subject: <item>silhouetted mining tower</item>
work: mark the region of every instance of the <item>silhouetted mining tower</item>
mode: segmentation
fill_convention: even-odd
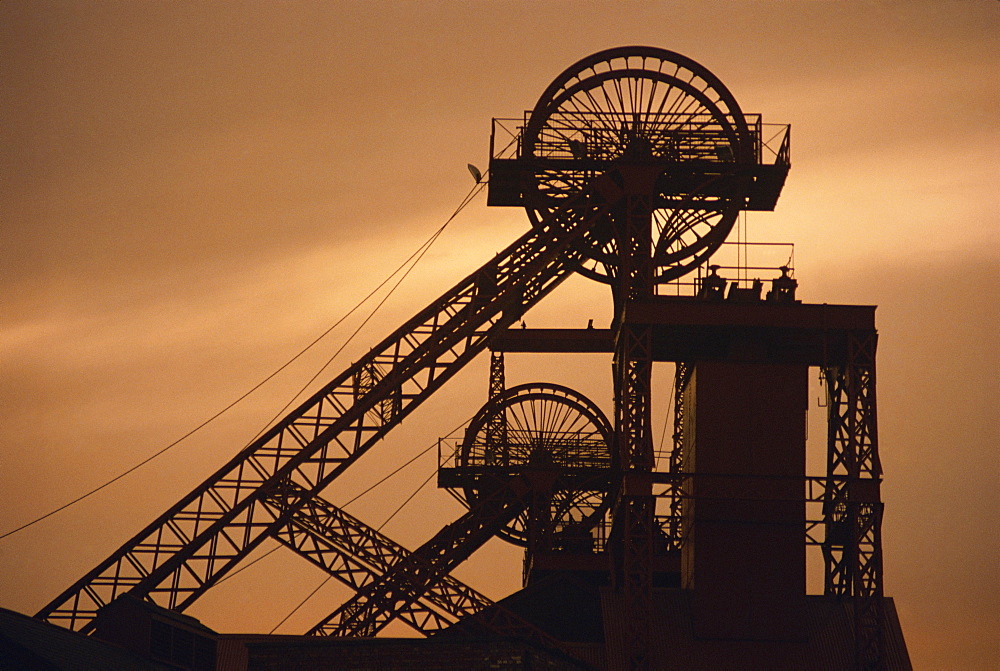
[[[790,268],[715,265],[741,211],[774,209],[789,168],[789,127],[763,124],[759,115],[746,115],[717,77],[684,56],[654,48],[630,47],[596,53],[560,74],[522,121],[495,120],[488,204],[525,207],[533,228],[402,326],[40,612],[37,617],[168,656],[163,637],[184,624],[149,604],[181,612],[266,539],[276,539],[357,591],[309,634],[331,638],[247,642],[250,668],[380,667],[477,668],[493,663],[550,668],[909,668],[893,604],[882,595],[880,463],[876,431],[874,307],[800,303]],[[439,482],[465,501],[469,511],[411,553],[320,497],[339,475],[476,355],[492,349],[490,396],[455,451],[442,450]],[[572,389],[543,383],[505,387],[504,352],[609,353],[614,382],[614,418]],[[511,329],[528,309],[574,271],[611,286],[615,313],[610,329]],[[525,547],[525,589],[496,604],[448,575],[452,569],[495,534]],[[807,374],[819,367],[828,390],[828,455],[825,475],[806,475]],[[675,429],[672,449],[658,456],[651,431],[651,370],[658,361],[675,363]],[[806,596],[807,545],[820,545],[825,566],[824,595]],[[369,639],[394,617],[431,636],[427,640]],[[122,633],[141,611],[158,624],[144,634]],[[230,639],[217,635],[218,660]],[[212,646],[202,643],[205,666]]]

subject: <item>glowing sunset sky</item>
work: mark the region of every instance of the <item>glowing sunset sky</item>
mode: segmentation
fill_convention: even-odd
[[[812,302],[876,304],[879,330],[879,427],[885,480],[885,586],[895,600],[915,668],[997,668],[1000,664],[1000,542],[995,520],[1000,508],[998,306],[1000,289],[1000,2],[958,2],[365,2],[6,2],[0,3],[0,342],[0,535],[99,485],[188,432],[286,362],[377,285],[442,224],[473,185],[465,164],[488,165],[490,118],[520,116],[559,72],[586,55],[611,46],[646,43],[688,55],[720,76],[746,111],[792,126],[792,170],[776,212],[750,214],[749,231],[757,239],[794,242],[801,299]],[[248,401],[144,468],[69,510],[0,541],[0,606],[32,614],[209,475],[256,434],[341,345],[363,317],[354,317]],[[527,229],[523,211],[487,208],[482,196],[456,218],[410,277],[319,380],[325,382],[417,310]],[[291,552],[280,551],[209,592],[188,612],[219,631],[270,631],[323,577]],[[477,360],[326,492],[341,504],[457,426],[486,399],[486,363]],[[509,383],[548,380],[578,387],[610,412],[610,360],[589,356],[573,362],[510,357]],[[607,288],[574,278],[525,318],[530,326],[606,323],[611,310]],[[430,484],[384,531],[412,549],[461,512],[459,505]],[[520,584],[520,551],[495,540],[456,574],[495,598]],[[347,507],[375,527],[435,470],[434,450],[385,486]],[[302,632],[340,604],[346,593],[331,583],[277,631]],[[822,411],[814,403],[810,426],[822,433]],[[658,370],[659,409],[670,373]]]

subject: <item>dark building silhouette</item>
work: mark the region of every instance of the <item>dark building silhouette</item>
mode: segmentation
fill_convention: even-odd
[[[735,243],[736,262],[726,263],[727,241],[743,212],[774,210],[790,166],[790,129],[745,113],[713,73],[684,56],[657,48],[625,47],[588,56],[558,76],[523,120],[493,120],[488,203],[525,208],[532,229],[401,326],[46,607],[36,617],[91,636],[95,656],[113,649],[177,669],[456,669],[460,668],[601,669],[908,669],[909,661],[893,602],[883,595],[880,486],[875,385],[875,307],[800,303],[791,264],[764,266],[748,263],[750,242]],[[438,480],[469,508],[412,552],[325,500],[322,491],[473,357],[492,350],[487,400],[452,453],[443,451]],[[275,539],[356,591],[304,636],[219,635],[180,613],[267,538]],[[541,381],[507,386],[504,358],[529,353],[606,353],[614,385],[613,417],[575,390]],[[608,285],[615,310],[610,328],[527,329],[523,314],[573,272]],[[496,604],[450,575],[454,568],[495,535],[525,548],[524,588]],[[827,388],[827,462],[822,474],[806,471],[806,412],[809,370],[819,370]],[[674,432],[669,450],[655,448],[651,406],[653,364],[674,364]],[[824,593],[806,594],[807,546],[823,553]],[[427,639],[390,639],[374,637],[392,620],[404,621]],[[33,647],[16,645],[15,654],[35,655]]]

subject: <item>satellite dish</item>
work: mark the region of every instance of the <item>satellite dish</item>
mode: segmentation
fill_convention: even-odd
[[[482,173],[477,167],[470,163],[467,166],[469,171],[475,180],[478,185],[482,180]]]

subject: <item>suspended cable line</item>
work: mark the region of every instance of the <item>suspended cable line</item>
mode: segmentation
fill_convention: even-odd
[[[675,373],[669,396],[668,405],[664,417],[664,421],[658,448],[657,447],[656,454],[655,468],[659,470],[660,460],[664,452],[664,446],[666,439],[667,429],[670,423],[671,418],[676,411],[676,406],[677,378]],[[675,450],[677,446],[672,446],[671,451]]]
[[[303,389],[307,388],[334,360],[387,300],[422,258],[444,230],[485,187],[486,181],[478,182],[463,199],[457,208],[448,218],[429,238],[374,289],[332,325],[295,355],[239,397],[174,441],[102,484],[64,504],[22,525],[0,535],[0,540],[24,530],[94,495],[166,453],[226,413],[274,378],[316,345],[371,299],[409,264],[410,266],[358,328],[310,380]],[[293,399],[269,422],[268,426],[284,412],[293,403]],[[266,425],[252,440],[256,440],[266,428]],[[295,398],[301,395],[301,390]]]

